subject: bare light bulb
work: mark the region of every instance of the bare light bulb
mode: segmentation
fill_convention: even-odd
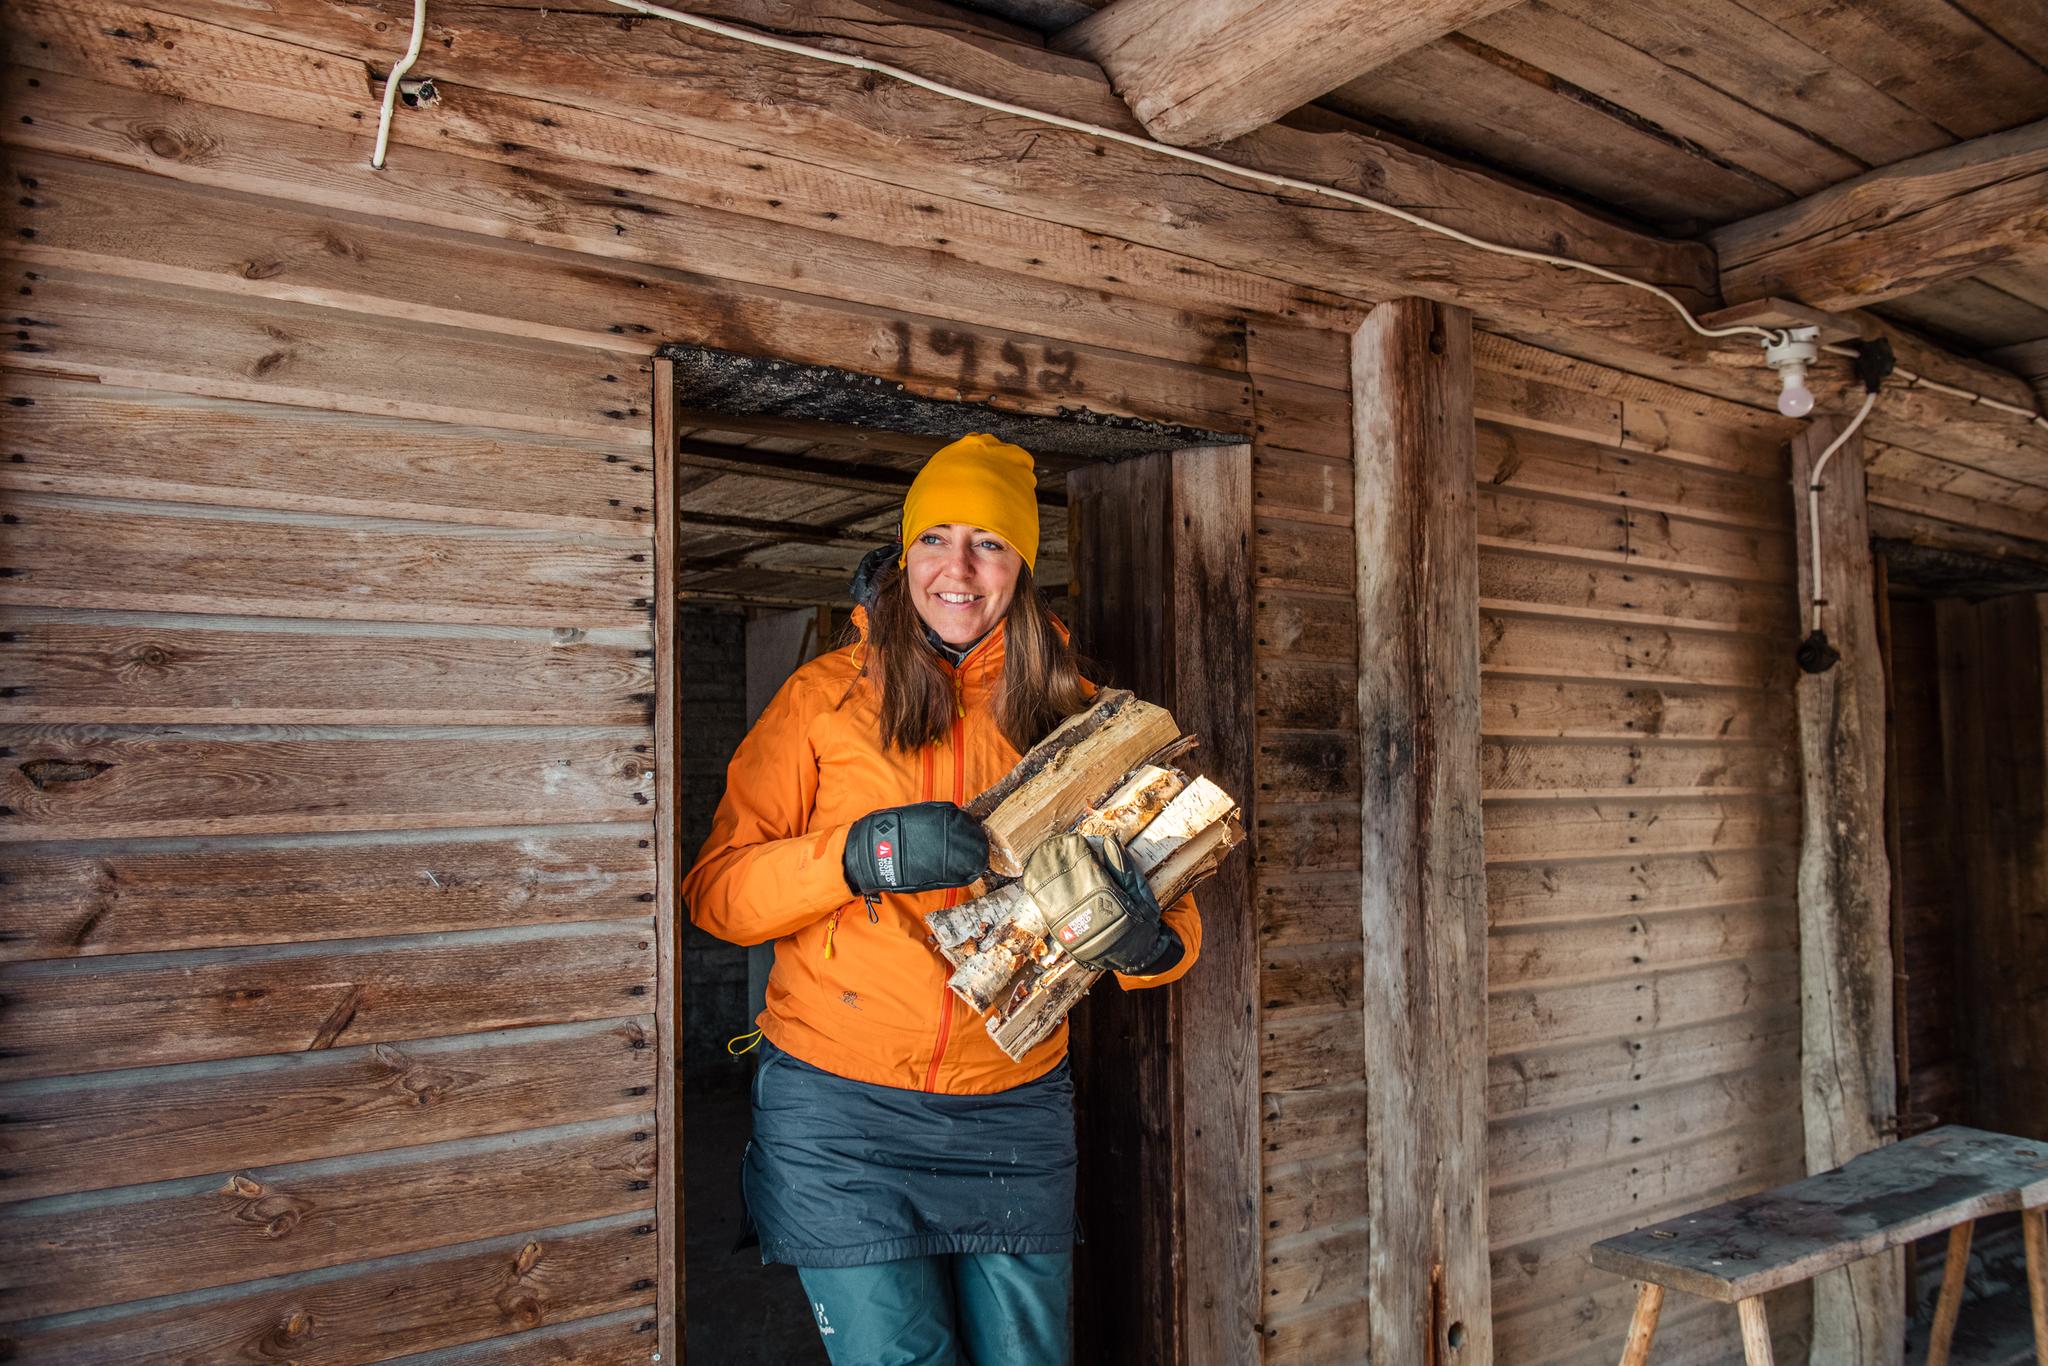
[[[1807,416],[1814,408],[1814,396],[1805,383],[1805,365],[1795,363],[1780,366],[1781,390],[1777,400],[1778,411],[1787,418],[1799,418]]]

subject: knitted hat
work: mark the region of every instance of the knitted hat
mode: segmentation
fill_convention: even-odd
[[[938,450],[922,467],[905,497],[902,522],[902,544],[906,552],[917,536],[934,526],[957,523],[984,529],[1002,538],[1034,569],[1039,540],[1039,521],[1033,458],[1026,450],[983,433],[972,433]]]

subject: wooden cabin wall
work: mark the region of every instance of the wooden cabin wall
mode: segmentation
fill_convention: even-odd
[[[251,35],[225,4],[213,19],[81,2],[9,7],[7,267],[20,330],[0,372],[8,400],[6,647],[4,870],[31,930],[4,943],[8,1160],[0,1255],[33,1273],[0,1301],[7,1339],[24,1359],[76,1362],[273,1354],[339,1362],[481,1346],[491,1360],[646,1361],[667,1231],[655,1221],[655,934],[653,566],[652,350],[676,340],[890,374],[935,397],[973,395],[1048,414],[1067,405],[1247,434],[1253,422],[1243,317],[1205,271],[1196,309],[1167,298],[1164,253],[1126,253],[1114,265],[1155,282],[1143,298],[984,268],[932,251],[776,226],[642,193],[649,181],[681,191],[703,146],[596,116],[575,125],[632,139],[634,171],[477,136],[475,120],[536,130],[577,122],[567,107],[451,84],[441,114],[402,115],[388,171],[367,169],[375,87],[328,33]],[[1266,417],[1290,447],[1342,449],[1348,420],[1324,390],[1279,378]],[[1273,374],[1342,373],[1342,345],[1275,323],[1262,344]],[[1083,235],[1048,229],[1032,246],[1081,273]],[[1277,310],[1289,290],[1244,282]]]
[[[1789,746],[1795,609],[1784,421],[1565,361],[1495,338],[1480,338],[1478,391],[1484,814],[1489,912],[1489,1205],[1497,1359],[1507,1364],[1618,1358],[1635,1288],[1589,1266],[1585,1250],[1597,1239],[1803,1174],[1795,869],[1799,822],[1796,751]],[[1658,1360],[1714,1360],[1740,1355],[1734,1317],[1723,1306],[1672,1304],[1659,1335]],[[1803,1303],[1772,1310],[1785,1345],[1800,1334]]]
[[[24,0],[6,12],[6,221],[19,333],[0,370],[11,401],[5,648],[38,670],[9,672],[8,874],[47,907],[40,939],[9,942],[8,1024],[43,1041],[11,1062],[9,1196],[87,1233],[49,1265],[88,1271],[0,1301],[0,1318],[78,1310],[16,1338],[31,1359],[105,1360],[123,1332],[187,1333],[195,1351],[286,1351],[309,1361],[426,1351],[507,1335],[490,1360],[645,1361],[656,1266],[638,1149],[648,1113],[647,950],[649,740],[650,354],[675,340],[891,375],[920,392],[1052,413],[1064,405],[1250,434],[1256,446],[1257,870],[1265,1358],[1355,1362],[1364,1330],[1363,1099],[1347,332],[1359,311],[1314,289],[789,159],[635,120],[634,20],[592,20],[570,62],[616,66],[620,96],[604,108],[552,98],[548,71],[444,46],[440,108],[400,113],[388,170],[366,168],[379,73],[403,44],[402,3]],[[1483,335],[1479,339],[1486,811],[1491,915],[1494,1290],[1502,1361],[1596,1361],[1616,1355],[1630,1288],[1587,1268],[1583,1248],[1603,1234],[1798,1172],[1797,979],[1790,883],[1798,813],[1784,743],[1793,621],[1783,451],[1791,423]],[[2048,493],[1896,447],[1874,450],[1871,498],[1906,515],[2006,528]],[[1733,1326],[1711,1309],[1673,1307],[1660,1351],[1681,1362],[1726,1352]],[[413,1208],[409,1146],[433,1142],[446,1206]],[[194,1308],[120,1308],[175,1287],[234,1286]],[[550,1202],[502,1199],[500,1173],[528,1161]],[[461,856],[462,882],[417,876],[420,848]],[[549,1135],[616,1148],[550,1166]],[[79,921],[115,887],[149,912]]]

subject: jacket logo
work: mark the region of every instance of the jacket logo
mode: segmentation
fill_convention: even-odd
[[[1059,936],[1063,943],[1071,944],[1082,935],[1086,933],[1092,923],[1093,907],[1082,910],[1059,929]]]
[[[878,871],[883,881],[894,886],[898,880],[893,855],[893,844],[885,839],[877,842],[875,849]]]

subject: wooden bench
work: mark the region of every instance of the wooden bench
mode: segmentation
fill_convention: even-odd
[[[2022,1216],[2037,1363],[2048,1366],[2048,1144],[1957,1126],[1945,1126],[1858,1157],[1838,1169],[1599,1242],[1590,1250],[1593,1265],[1642,1282],[1621,1366],[1643,1366],[1648,1357],[1667,1287],[1737,1306],[1747,1366],[1771,1366],[1772,1352],[1762,1295],[1945,1229],[1950,1231],[1947,1259],[1931,1334],[1927,1366],[1946,1366],[1959,1308],[1975,1219],[2018,1209]]]

